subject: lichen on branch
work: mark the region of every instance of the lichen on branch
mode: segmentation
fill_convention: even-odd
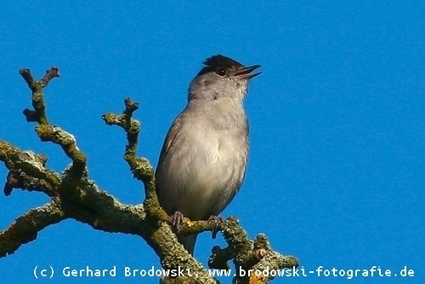
[[[142,204],[136,206],[123,204],[105,191],[100,191],[95,183],[89,179],[85,153],[77,147],[77,141],[72,134],[49,122],[43,93],[43,89],[55,78],[60,76],[58,67],[51,67],[39,81],[35,80],[29,69],[21,69],[20,73],[32,92],[32,109],[25,109],[23,113],[27,121],[36,123],[35,130],[41,142],[52,142],[60,147],[71,162],[61,173],[46,168],[47,156],[29,151],[23,151],[7,142],[0,140],[0,159],[9,170],[4,186],[4,194],[9,195],[16,189],[41,192],[50,197],[50,202],[40,207],[32,209],[20,216],[4,230],[0,232],[0,258],[13,253],[22,245],[35,240],[42,229],[69,218],[91,225],[94,229],[109,232],[132,234],[143,238],[158,256],[164,269],[182,268],[189,269],[199,276],[197,280],[186,277],[169,278],[166,283],[216,283],[216,280],[209,275],[207,269],[191,256],[177,240],[176,234],[184,235],[209,231],[221,231],[227,243],[226,248],[214,247],[208,263],[210,268],[229,269],[228,261],[233,261],[236,269],[263,271],[267,269],[282,269],[286,267],[295,267],[299,264],[294,256],[284,256],[273,250],[266,236],[260,233],[255,240],[250,240],[237,219],[233,217],[223,220],[192,221],[184,218],[182,225],[177,228],[170,226],[170,218],[159,204],[156,192],[154,170],[147,159],[136,155],[141,123],[132,116],[139,108],[139,104],[128,98],[124,100],[125,108],[121,114],[105,113],[102,118],[106,124],[119,126],[125,131],[127,138],[124,154],[124,158],[135,178],[143,183],[145,198]],[[235,276],[234,283],[265,283],[272,280],[271,276],[257,276]]]

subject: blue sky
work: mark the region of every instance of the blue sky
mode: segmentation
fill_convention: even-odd
[[[118,3],[102,1],[74,1],[50,3],[43,1],[11,1],[2,4],[0,23],[1,68],[0,137],[16,146],[49,155],[48,167],[60,172],[70,162],[54,144],[40,142],[34,131],[34,125],[26,122],[21,112],[30,105],[30,91],[17,72],[20,68],[29,67],[38,79],[53,65],[59,66],[62,77],[53,81],[45,90],[48,114],[51,122],[74,134],[80,147],[88,156],[90,178],[125,204],[138,204],[144,199],[142,187],[132,176],[122,158],[126,137],[119,128],[105,126],[101,118],[102,113],[123,111],[123,98],[130,97],[139,102],[141,107],[136,116],[143,124],[139,153],[156,165],[163,139],[172,121],[185,105],[188,84],[198,71],[204,59],[219,52],[248,65],[261,64],[263,74],[251,82],[245,105],[251,128],[249,165],[244,186],[222,216],[236,215],[252,239],[259,233],[267,234],[275,250],[297,256],[306,271],[318,268],[367,269],[376,266],[397,272],[405,266],[416,271],[413,279],[389,278],[355,278],[352,283],[424,283],[425,228],[424,224],[425,150],[425,56],[424,3],[420,1],[236,1],[232,2],[212,1],[181,3],[177,1],[129,1]],[[108,268],[113,266],[146,269],[159,266],[157,258],[143,240],[133,236],[100,232],[73,220],[68,220],[41,231],[37,240],[21,247],[15,254],[0,260],[1,276],[9,283],[34,282],[33,267],[53,266],[56,272],[54,279],[40,282],[59,283],[99,282],[105,279],[66,279],[61,274],[62,268]],[[0,229],[4,229],[19,215],[49,200],[42,193],[16,191],[10,197],[0,196]],[[211,246],[224,243],[221,239],[211,240],[210,234],[202,234],[196,248],[196,257],[206,264]],[[345,283],[345,278],[311,277],[278,279],[272,283]],[[158,283],[156,278],[130,278],[126,282]],[[0,175],[4,181],[7,173],[4,166],[0,166]],[[122,283],[123,277],[106,279],[112,283]]]

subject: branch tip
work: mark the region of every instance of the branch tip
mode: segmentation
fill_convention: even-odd
[[[22,112],[26,118],[26,121],[29,122],[37,122],[37,119],[38,117],[36,112],[27,108]]]
[[[19,72],[20,74],[26,82],[30,88],[33,88],[36,81],[35,80],[31,73],[30,69],[26,68],[22,69],[20,69]]]
[[[52,69],[47,70],[45,75],[40,81],[42,87],[45,87],[52,79],[56,77],[60,77],[60,75],[59,70],[57,66],[54,66],[50,68]]]
[[[59,70],[57,66],[52,66],[51,69],[47,70],[46,69],[46,73],[45,76],[41,79],[47,79],[49,80],[55,77],[60,77],[60,75]]]
[[[129,97],[124,100],[125,105],[125,109],[124,113],[129,116],[131,116],[133,112],[137,110],[139,107],[139,103],[137,102],[133,102]]]
[[[18,175],[13,171],[9,171],[9,172],[6,178],[6,182],[4,186],[4,194],[5,196],[9,196],[14,188],[19,186],[19,184],[23,181],[19,179],[19,175]]]
[[[53,78],[61,76],[60,75],[59,70],[57,66],[54,66],[47,70],[45,76],[38,82],[35,80],[31,73],[30,69],[26,68],[20,69],[19,72],[20,74],[26,82],[33,92],[34,92],[40,87],[42,88],[46,86]]]

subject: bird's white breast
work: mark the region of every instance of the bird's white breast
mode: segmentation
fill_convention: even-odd
[[[212,215],[217,215],[224,209],[234,196],[243,181],[246,165],[248,149],[247,131],[248,131],[246,119],[241,105],[237,105],[238,109],[228,112],[224,112],[220,109],[222,105],[218,101],[217,105],[213,105],[209,108],[193,111],[186,109],[185,114],[177,118],[180,129],[170,145],[166,155],[158,167],[156,179],[162,182],[158,186],[160,202],[164,209],[170,213],[174,211],[179,211],[192,220],[205,219]]]

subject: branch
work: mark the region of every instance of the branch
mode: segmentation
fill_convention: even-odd
[[[235,259],[235,266],[246,270],[253,269],[256,264],[260,268],[265,265],[278,269],[295,266],[299,265],[297,259],[291,256],[285,257],[272,250],[269,245],[260,247],[256,244],[265,242],[254,242],[250,241],[246,232],[239,226],[237,218],[231,218],[219,223],[213,220],[207,221],[194,221],[184,218],[184,222],[176,231],[177,234],[185,235],[207,231],[221,230],[229,246],[225,249],[221,249],[217,247],[213,248],[213,253],[210,259],[209,264],[210,268],[228,268],[227,260]],[[164,222],[169,222],[170,220],[166,213],[160,206],[157,198],[155,186],[155,181],[152,167],[147,160],[136,156],[137,148],[138,134],[140,131],[140,123],[132,118],[132,113],[138,109],[139,104],[128,98],[124,101],[126,109],[119,115],[112,113],[107,113],[102,116],[103,120],[109,125],[117,125],[124,129],[127,134],[128,145],[127,145],[124,157],[135,177],[144,183],[146,198],[144,205],[148,218]],[[191,267],[191,270],[203,275],[205,281],[209,278],[204,268],[199,266],[186,251],[176,253],[175,248],[169,251],[169,247],[156,247],[164,243],[164,238],[168,233],[161,230],[169,230],[168,226],[164,227],[158,223],[159,227],[152,237],[152,246],[161,259],[164,268],[172,268],[176,266],[185,267]],[[252,277],[235,277],[235,281],[249,281],[253,279]],[[180,258],[184,257],[184,261],[177,264],[176,255]],[[263,282],[254,282],[257,283],[266,283],[271,278],[264,278]],[[259,236],[258,240],[265,239],[265,236]],[[258,264],[262,259],[262,265]],[[267,254],[268,258],[264,258]]]
[[[54,188],[59,185],[60,181],[59,174],[45,168],[45,164],[47,160],[46,155],[38,155],[30,151],[25,151],[21,152],[17,147],[13,147],[9,143],[0,140],[0,160],[4,162],[9,171],[6,182],[4,186],[4,193],[6,196],[10,195],[13,189],[16,188],[32,191],[33,190],[40,191],[51,197],[58,195]]]
[[[160,206],[158,201],[155,184],[155,177],[153,168],[147,159],[136,156],[137,149],[138,135],[140,131],[140,123],[132,118],[132,113],[138,109],[139,104],[128,98],[124,100],[125,108],[123,112],[119,115],[112,113],[107,113],[102,116],[103,120],[109,125],[117,125],[124,129],[127,134],[127,138],[128,144],[125,150],[124,158],[128,163],[135,178],[143,182],[145,190],[146,199],[143,203],[148,219],[151,220],[152,229],[149,237],[148,242],[160,258],[164,269],[171,269],[177,267],[191,267],[191,271],[197,274],[200,279],[203,279],[204,283],[214,283],[208,274],[207,270],[198,262],[179,244],[175,235],[167,223],[171,219]],[[172,280],[167,282],[172,284]]]
[[[51,79],[55,78],[60,76],[59,71],[57,67],[53,66],[51,69],[46,71],[46,75],[38,82],[34,79],[29,69],[22,69],[18,71],[27,83],[33,94],[32,99],[32,103],[34,110],[25,109],[23,112],[27,119],[27,121],[35,121],[41,124],[48,124],[48,121],[46,117],[45,111],[45,104],[42,92],[42,89],[47,86]]]
[[[27,121],[32,122],[37,122],[38,124],[35,129],[42,142],[43,141],[50,141],[61,146],[64,152],[73,162],[70,172],[80,178],[84,173],[86,165],[86,156],[80,151],[76,145],[76,141],[74,136],[58,127],[52,125],[48,122],[47,115],[45,111],[45,105],[44,96],[42,91],[53,78],[60,76],[58,68],[54,66],[51,69],[46,71],[46,75],[39,81],[36,81],[33,77],[29,69],[21,69],[19,72],[27,83],[32,92],[32,103],[34,110],[25,109],[23,113],[26,117]]]
[[[23,244],[27,243],[36,239],[39,231],[50,225],[58,223],[66,218],[66,217],[59,204],[53,201],[44,205],[44,206],[33,209],[21,216],[4,231],[0,231],[0,257],[3,257],[14,252]]]
[[[148,214],[155,219],[165,221],[169,219],[167,214],[160,206],[158,200],[156,191],[154,170],[147,159],[136,156],[138,139],[138,135],[140,131],[141,124],[132,118],[133,112],[139,108],[139,104],[137,102],[133,102],[130,98],[124,99],[125,108],[123,112],[119,115],[112,113],[103,114],[102,119],[109,125],[117,125],[124,129],[127,135],[128,144],[125,149],[124,159],[127,161],[135,178],[143,182],[145,190],[146,199],[144,204]]]
[[[198,276],[198,280],[188,277],[168,279],[166,283],[217,283],[209,275],[207,270],[189,254],[177,240],[176,234],[181,235],[212,231],[214,235],[218,228],[222,232],[228,246],[224,248],[214,247],[209,262],[211,268],[229,268],[228,261],[232,260],[238,270],[256,270],[263,271],[267,268],[278,269],[297,266],[298,262],[295,257],[282,255],[272,250],[265,235],[260,235],[252,242],[240,225],[237,219],[232,217],[220,222],[214,220],[204,221],[193,221],[185,218],[177,230],[168,225],[170,218],[159,204],[156,192],[154,169],[146,158],[136,156],[138,140],[141,124],[132,117],[140,105],[129,98],[124,101],[125,109],[120,115],[109,113],[101,116],[108,125],[118,125],[127,133],[127,144],[125,148],[124,158],[135,178],[143,182],[146,198],[142,205],[134,206],[122,204],[112,196],[100,190],[94,182],[88,179],[88,173],[86,169],[86,155],[76,147],[76,141],[73,135],[49,123],[45,109],[43,90],[52,79],[59,76],[58,67],[52,67],[41,80],[36,81],[28,69],[21,69],[20,73],[31,89],[33,110],[24,110],[27,121],[36,122],[36,131],[41,141],[50,141],[60,146],[72,162],[61,174],[46,168],[47,157],[30,151],[22,151],[4,141],[0,141],[0,160],[4,162],[9,171],[4,187],[4,193],[9,196],[14,188],[41,192],[52,198],[49,203],[39,208],[33,209],[20,217],[4,231],[0,233],[0,257],[13,253],[23,244],[36,239],[38,232],[47,226],[69,218],[88,224],[95,229],[110,232],[118,232],[140,236],[152,247],[159,257],[164,269],[181,268],[188,268]],[[256,273],[252,278],[238,275],[234,278],[234,283],[267,283],[272,277],[257,277]]]

